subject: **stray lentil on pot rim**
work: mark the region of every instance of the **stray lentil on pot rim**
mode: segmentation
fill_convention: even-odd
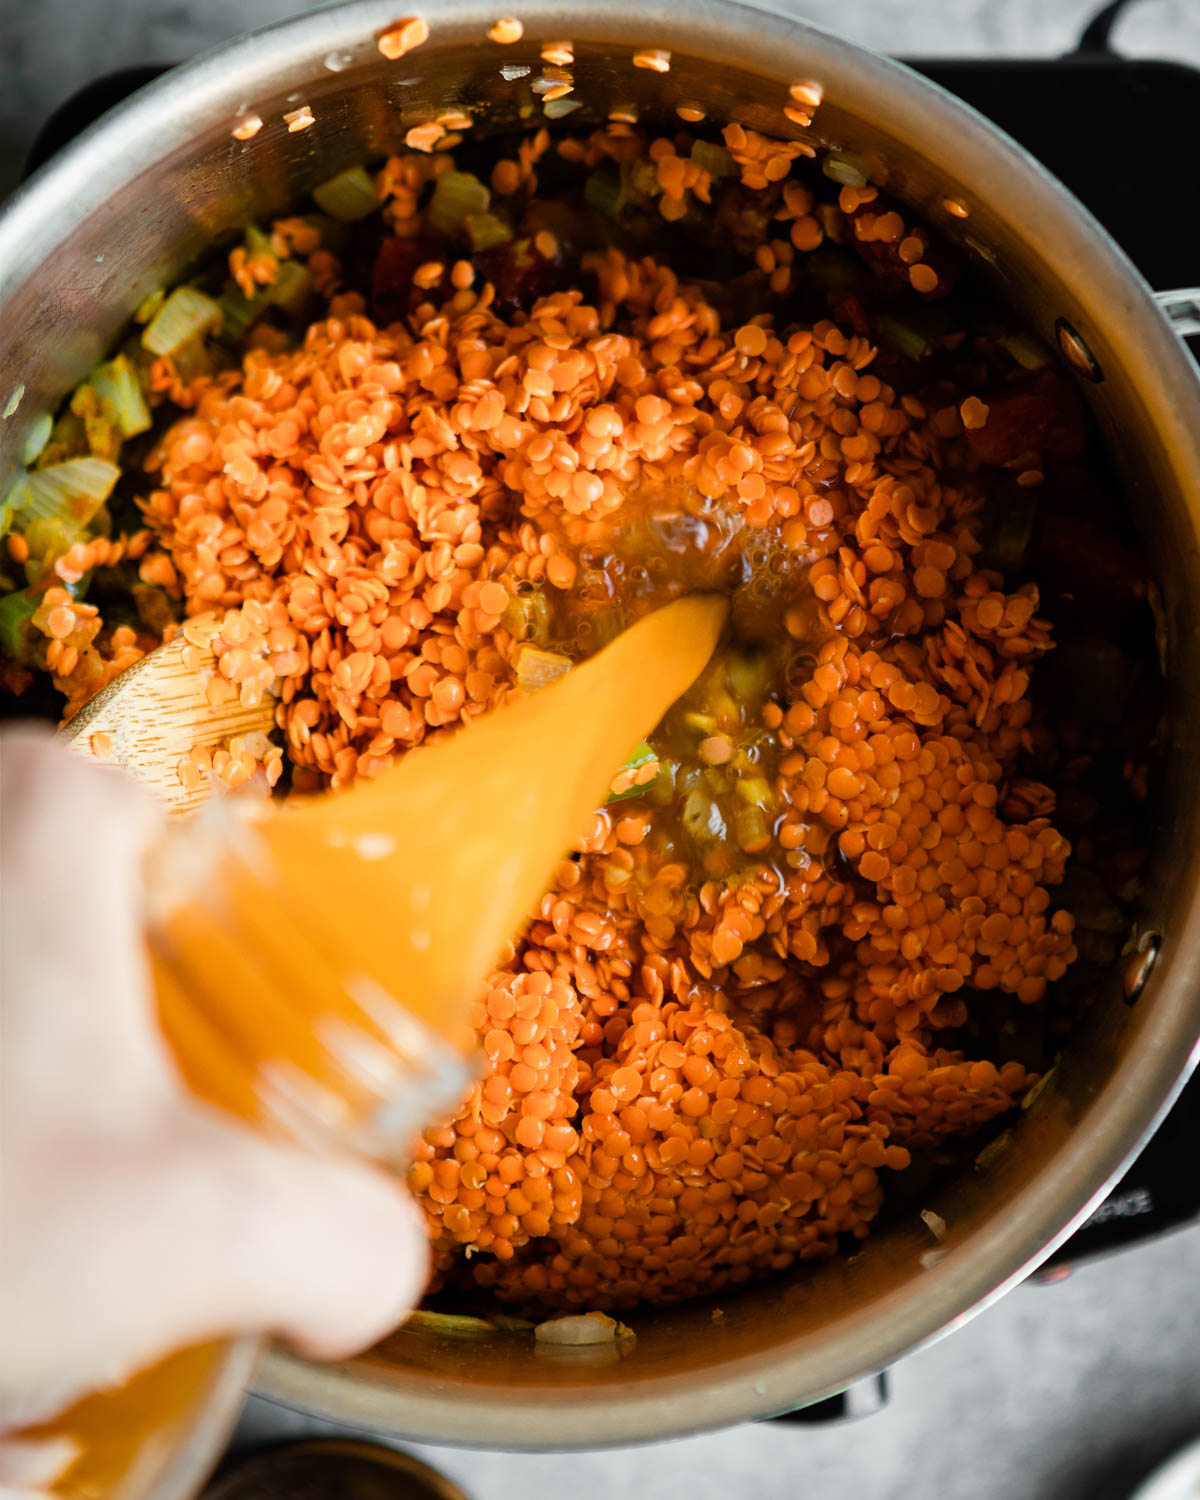
[[[17,704],[69,717],[119,671],[176,633],[218,657],[213,703],[278,696],[277,730],[183,758],[179,778],[306,796],[377,774],[406,752],[562,675],[647,610],[693,588],[731,595],[730,634],[703,676],[630,759],[475,1004],[474,1025],[488,1066],[452,1119],[423,1133],[408,1175],[433,1237],[438,1282],[454,1307],[474,1292],[531,1309],[620,1308],[699,1295],[839,1252],[943,1169],[975,1153],[1041,1078],[1117,943],[1150,837],[1159,700],[1147,575],[1077,398],[1049,353],[973,280],[950,245],[872,185],[866,163],[718,123],[686,104],[660,136],[620,106],[601,127],[481,142],[460,110],[408,129],[406,153],[338,174],[289,217],[253,226],[185,286],[147,301],[122,345],[39,430],[3,509],[0,682]],[[549,104],[571,93],[572,42],[540,41]],[[384,57],[400,58],[430,35],[410,16],[377,38]],[[789,90],[788,115],[808,125],[822,90],[802,79]],[[487,35],[502,47],[521,39],[520,20],[499,18]],[[630,64],[663,73],[671,55],[644,48]],[[305,105],[285,117],[292,132],[315,123]]]

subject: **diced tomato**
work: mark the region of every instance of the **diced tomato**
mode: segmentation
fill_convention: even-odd
[[[381,327],[403,320],[426,294],[414,287],[412,277],[419,266],[439,257],[432,247],[418,239],[393,237],[383,240],[373,265],[371,276],[371,310],[374,321]]]
[[[840,324],[851,328],[862,337],[867,338],[871,337],[871,326],[868,316],[861,300],[855,293],[848,291],[839,291],[831,294],[829,300],[835,320]]]
[[[1085,436],[1083,406],[1077,394],[1065,379],[1052,371],[1045,371],[981,397],[988,409],[987,421],[982,427],[966,430],[966,438],[985,463],[1002,467],[1027,457],[1059,462],[1075,458],[1083,451]]]
[[[499,316],[508,317],[518,311],[528,312],[539,299],[550,294],[560,283],[555,262],[541,255],[530,238],[521,238],[476,254],[474,260],[479,280],[492,283],[495,290],[494,309]]]
[[[1039,520],[1034,568],[1047,603],[1055,597],[1069,596],[1076,606],[1090,612],[1103,610],[1108,618],[1146,597],[1147,571],[1141,556],[1083,518],[1045,512]]]
[[[899,259],[895,246],[876,241],[864,241],[852,234],[850,244],[871,272],[876,277],[887,287],[898,292],[911,289],[908,277],[908,266]]]
[[[899,243],[886,243],[875,240],[862,240],[852,231],[848,241],[874,275],[886,286],[898,292],[912,292],[909,264],[900,258]],[[937,274],[937,284],[933,291],[921,294],[922,301],[937,301],[951,293],[962,278],[962,258],[954,247],[925,230],[928,246],[921,260]],[[851,222],[865,215],[875,218],[888,211],[888,204],[880,197],[867,204],[860,205],[850,217]]]

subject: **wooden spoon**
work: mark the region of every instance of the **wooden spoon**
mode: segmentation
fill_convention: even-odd
[[[268,695],[256,707],[245,707],[237,700],[215,707],[207,697],[207,686],[218,670],[211,648],[192,644],[191,665],[185,665],[183,653],[190,643],[181,634],[121,672],[71,719],[61,732],[64,740],[77,754],[123,767],[166,805],[172,818],[191,813],[211,796],[214,778],[206,776],[195,790],[189,790],[179,778],[179,765],[194,747],[216,748],[234,736],[271,731],[275,725],[276,700]]]

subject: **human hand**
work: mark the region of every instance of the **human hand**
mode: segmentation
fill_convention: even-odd
[[[316,1357],[341,1357],[383,1336],[420,1297],[429,1269],[426,1237],[416,1205],[393,1179],[353,1160],[320,1158],[260,1137],[187,1095],[155,1024],[142,938],[142,857],[162,825],[159,811],[130,779],[72,756],[43,731],[27,727],[0,734],[0,1330],[0,1433],[53,1414],[85,1391],[116,1383],[173,1349],[242,1331],[279,1332]]]

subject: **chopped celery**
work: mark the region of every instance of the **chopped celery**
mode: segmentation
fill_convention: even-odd
[[[12,529],[14,518],[17,512],[17,508],[13,503],[13,497],[18,487],[13,486],[0,502],[0,539],[6,537]]]
[[[36,469],[42,469],[90,452],[86,427],[82,417],[67,409],[60,414],[54,423],[49,440],[40,453],[36,462]]]
[[[741,715],[737,702],[724,688],[714,688],[707,696],[706,706],[716,719],[718,729],[733,733],[740,727]]]
[[[928,352],[930,345],[926,335],[902,320],[885,314],[874,319],[874,328],[880,342],[906,358],[915,361],[920,359]]]
[[[84,526],[65,518],[34,517],[25,519],[20,529],[30,552],[24,567],[29,584],[39,584],[56,558],[63,556],[74,544],[88,540],[88,531]]]
[[[411,1328],[422,1328],[432,1332],[458,1336],[480,1336],[494,1332],[493,1326],[488,1320],[468,1315],[459,1315],[418,1309],[410,1313],[403,1326]]]
[[[470,217],[488,212],[491,200],[490,190],[474,175],[451,170],[441,173],[436,180],[434,192],[426,211],[426,222],[430,228],[444,235],[451,235],[463,228]]]
[[[613,164],[607,163],[592,173],[585,183],[584,194],[587,205],[613,222],[619,218],[622,200],[622,185],[620,172]]]
[[[26,435],[22,455],[22,461],[27,466],[34,464],[44,449],[53,429],[53,417],[48,413],[42,413],[33,420]]]
[[[29,499],[28,484],[28,476],[24,473],[20,473],[13,481],[4,496],[3,503],[5,510],[10,516],[23,510],[27,504]]]
[[[543,650],[537,647],[526,645],[517,661],[516,675],[518,687],[526,691],[536,691],[549,685],[564,676],[570,671],[572,663],[570,658],[562,654]]]
[[[70,411],[83,421],[88,453],[99,458],[114,460],[118,457],[122,442],[121,434],[115,417],[110,410],[106,410],[90,383],[86,382],[76,389],[70,400]]]
[[[371,178],[362,165],[357,165],[344,171],[313,189],[312,196],[321,209],[332,218],[341,222],[353,222],[363,219],[379,208],[380,202]]]
[[[162,305],[166,297],[166,289],[160,288],[146,296],[139,305],[134,314],[134,321],[139,324],[145,324],[151,321]]]
[[[982,1149],[976,1157],[974,1164],[977,1169],[986,1170],[1008,1149],[1013,1139],[1013,1132],[1011,1128],[1004,1131]]]
[[[181,381],[187,382],[201,375],[211,373],[214,366],[208,343],[203,335],[198,335],[182,344],[171,357],[177,375]]]
[[[1054,1084],[1057,1072],[1057,1064],[1049,1068],[1028,1091],[1021,1099],[1021,1110],[1030,1110]]]
[[[107,499],[121,473],[119,466],[105,459],[92,456],[74,459],[30,473],[25,480],[27,496],[23,511],[31,518],[66,521],[76,526],[86,526]]]
[[[504,220],[489,212],[470,213],[464,221],[467,234],[474,249],[480,251],[492,248],[510,242],[513,237],[512,229]]]
[[[623,163],[621,174],[623,187],[626,192],[643,200],[656,198],[661,195],[662,190],[658,179],[656,162],[643,158]]]
[[[31,629],[30,622],[41,602],[26,589],[12,592],[0,599],[0,647],[6,655],[16,661],[29,664],[36,635]]]
[[[861,263],[849,253],[835,245],[827,238],[816,250],[805,254],[803,262],[803,272],[806,280],[827,293],[863,290],[866,274]]]
[[[306,266],[293,260],[282,260],[272,282],[257,289],[250,298],[234,283],[229,283],[218,303],[221,316],[221,337],[226,342],[238,340],[272,305],[278,307],[290,316],[302,311],[312,292],[312,277]]]
[[[771,840],[771,831],[765,815],[758,805],[739,809],[734,818],[734,832],[737,843],[746,853],[757,853],[767,848]]]
[[[313,287],[311,274],[305,265],[293,260],[284,260],[280,265],[277,273],[267,292],[268,301],[290,315],[301,311],[311,295]]]
[[[655,805],[664,807],[672,805],[676,798],[676,764],[669,760],[664,760],[659,762],[659,770],[654,780],[640,790]]]
[[[187,342],[217,325],[221,315],[220,307],[213,299],[191,287],[185,286],[177,289],[169,296],[142,333],[142,345],[153,354],[161,356],[173,355]]]
[[[236,283],[230,281],[218,302],[221,320],[221,334],[224,339],[237,339],[248,329],[265,310],[268,304],[267,292],[260,288],[249,298]]]
[[[635,772],[641,767],[652,764],[657,765],[659,757],[656,752],[646,740],[642,740],[625,760],[613,779],[612,788],[604,800],[609,804],[646,793],[649,782],[638,782],[625,774]],[[630,785],[622,784],[628,778]],[[621,790],[614,789],[621,783]]]
[[[245,246],[250,256],[255,257],[261,255],[274,255],[270,236],[253,223],[249,223],[245,230]]]
[[[751,806],[761,809],[769,805],[772,800],[772,788],[764,777],[749,776],[739,778],[736,783],[736,794]]]
[[[989,497],[979,514],[978,528],[981,547],[978,557],[981,566],[1005,572],[1016,567],[1024,561],[1031,546],[1039,511],[1039,504],[1035,491],[1018,489]]]
[[[136,369],[126,356],[119,355],[96,368],[88,382],[106,412],[110,412],[124,438],[130,438],[148,430],[151,425],[151,416]]]
[[[723,146],[701,139],[693,141],[690,156],[691,161],[714,178],[736,175],[739,169],[730,152]]]
[[[726,681],[739,701],[747,705],[756,702],[766,690],[770,674],[770,663],[763,657],[733,652],[726,658],[725,667]]]
[[[997,341],[1019,365],[1028,370],[1037,370],[1050,363],[1051,355],[1049,349],[1033,336],[1022,331],[1000,336]]]
[[[348,251],[353,233],[348,224],[336,220],[324,214],[315,213],[304,217],[304,222],[317,232],[321,248],[327,250],[340,257]]]
[[[705,736],[713,734],[718,729],[717,721],[712,715],[698,711],[688,710],[683,715],[685,724]]]
[[[714,798],[724,795],[729,789],[729,780],[723,767],[715,766],[705,766],[700,771],[701,784],[705,787]]]

